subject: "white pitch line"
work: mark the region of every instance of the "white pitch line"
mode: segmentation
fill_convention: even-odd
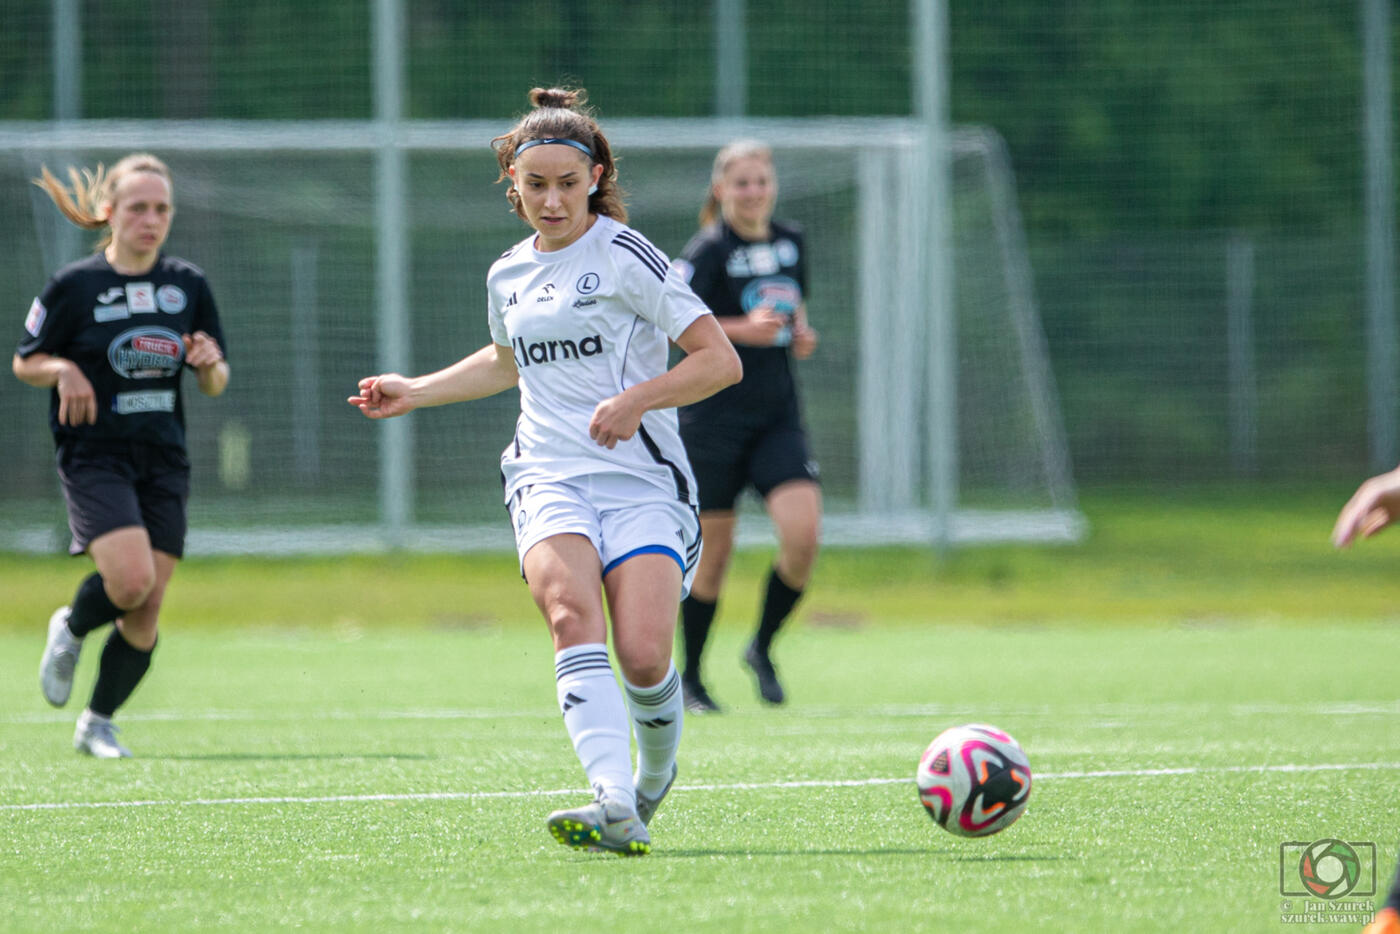
[[[216,710],[189,712],[163,711],[123,714],[122,722],[305,722],[328,721],[538,719],[558,717],[552,708],[542,707],[532,711],[502,711],[483,709],[467,710],[439,709],[360,711],[320,711],[311,713],[301,710],[278,712],[262,712],[227,710]],[[63,711],[41,711],[41,712],[0,715],[0,724],[32,725],[73,721],[74,715]]]
[[[158,800],[0,804],[0,811],[42,811],[154,807],[195,807],[392,802],[407,801],[454,801],[553,797],[586,793],[580,788],[546,790],[489,792],[432,792],[416,793],[312,796],[268,796]],[[1068,779],[1156,777],[1224,773],[1304,773],[1338,771],[1400,770],[1400,762],[1288,764],[1057,772],[1035,773],[1036,782]],[[912,776],[903,778],[871,778],[858,780],[707,784],[679,786],[674,790],[689,792],[703,791],[712,792],[766,790],[797,788],[845,788],[914,783]]]

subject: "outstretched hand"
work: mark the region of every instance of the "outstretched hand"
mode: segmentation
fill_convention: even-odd
[[[1336,547],[1344,548],[1358,537],[1369,538],[1394,522],[1400,515],[1400,466],[1394,470],[1371,478],[1363,482],[1340,512],[1332,534],[1332,541]]]
[[[410,384],[406,378],[396,373],[391,373],[363,378],[358,382],[359,394],[348,398],[346,402],[359,408],[364,415],[373,419],[381,419],[405,414],[415,407],[409,397]]]

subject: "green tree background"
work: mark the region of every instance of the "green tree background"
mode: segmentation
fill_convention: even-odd
[[[1081,483],[1231,478],[1223,277],[1227,243],[1244,238],[1253,248],[1259,405],[1257,477],[1350,477],[1366,466],[1362,277],[1361,26],[1356,2],[1095,0],[1079,3],[948,1],[953,122],[992,126],[1009,143],[1047,337]],[[370,3],[341,0],[84,0],[83,115],[94,118],[345,119],[372,115]],[[524,90],[534,84],[585,84],[606,117],[710,115],[714,97],[714,20],[711,5],[635,0],[405,1],[407,113],[415,119],[509,118],[525,107]],[[755,116],[909,115],[915,78],[908,4],[902,0],[850,4],[821,0],[749,0],[747,108]],[[10,3],[0,41],[0,121],[43,121],[52,113],[50,4],[43,0]]]

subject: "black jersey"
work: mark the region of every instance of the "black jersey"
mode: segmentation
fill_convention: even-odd
[[[56,387],[51,393],[50,424],[57,442],[71,437],[99,441],[137,441],[182,449],[186,446],[180,381],[186,354],[181,336],[203,330],[227,352],[214,300],[202,270],[183,260],[162,255],[148,272],[132,276],[116,272],[100,252],[58,270],[31,305],[17,351],[20,358],[42,352],[72,360],[93,385],[98,411],[96,424],[73,426],[58,423],[59,400]]]
[[[698,232],[685,247],[676,265],[716,316],[738,316],[763,307],[791,316],[802,303],[807,280],[801,229],[794,225],[773,221],[768,241],[746,241],[722,220]],[[797,408],[797,397],[788,344],[791,328],[780,334],[780,346],[758,347],[735,344],[745,373],[741,381],[681,410],[682,421],[726,417],[747,420],[765,419]]]

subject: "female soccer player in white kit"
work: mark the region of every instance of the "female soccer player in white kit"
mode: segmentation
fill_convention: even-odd
[[[518,385],[522,403],[515,434],[501,456],[506,502],[514,528],[522,573],[553,637],[558,700],[569,735],[596,797],[588,805],[551,813],[546,824],[559,843],[635,856],[651,850],[647,824],[674,781],[684,706],[679,676],[671,660],[678,604],[686,592],[701,550],[695,483],[678,431],[675,407],[701,399],[741,379],[740,359],[713,316],[646,238],[628,227],[609,144],[575,90],[536,88],[529,95],[534,108],[509,132],[493,140],[510,204],[535,231],[493,263],[487,278],[491,344],[442,371],[410,379],[393,373],[364,378],[349,402],[373,419],[399,415],[418,407],[481,398]],[[609,661],[602,590],[612,619],[613,646],[625,683],[625,701]],[[668,340],[680,345],[687,356],[667,371]],[[630,741],[635,731],[638,749],[637,771],[632,770]]]

